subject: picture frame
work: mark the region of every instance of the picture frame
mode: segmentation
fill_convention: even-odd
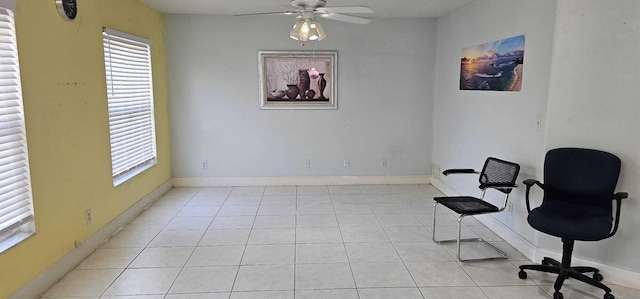
[[[283,51],[261,50],[258,52],[260,109],[337,109],[337,51]]]
[[[518,92],[522,89],[525,45],[525,35],[520,35],[511,37],[462,49],[462,53],[460,63],[460,90],[487,91],[507,91]]]

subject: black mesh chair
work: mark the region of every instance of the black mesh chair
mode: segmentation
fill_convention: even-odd
[[[462,219],[467,216],[494,213],[502,211],[506,208],[509,195],[512,189],[516,187],[515,182],[519,172],[520,166],[514,163],[490,157],[486,160],[483,168],[479,175],[479,187],[482,191],[482,198],[467,196],[443,197],[434,198],[435,202],[433,210],[433,217],[432,238],[435,243],[457,242],[457,258],[463,262],[468,262],[495,259],[501,259],[509,257],[506,253],[482,239],[478,238],[471,238],[461,239]],[[439,204],[443,205],[458,214],[458,230],[456,239],[440,240],[436,240],[436,209]],[[460,253],[461,242],[479,242],[491,248],[501,255],[498,257],[494,257],[470,259],[462,259]],[[504,201],[501,207],[499,208],[490,203],[485,201],[484,197],[487,189],[494,189],[505,194]],[[479,174],[473,169],[449,169],[442,172],[445,176],[452,174]]]
[[[620,159],[612,154],[597,150],[574,148],[560,148],[551,150],[546,154],[544,166],[544,184],[536,180],[528,179],[523,182],[526,186],[526,203],[529,214],[527,220],[533,228],[544,233],[561,238],[563,243],[562,263],[547,257],[542,260],[542,264],[520,266],[519,277],[526,280],[527,274],[524,270],[532,270],[559,274],[554,285],[554,299],[562,299],[561,287],[567,278],[573,278],[599,288],[605,291],[604,299],[614,299],[610,288],[601,283],[603,277],[595,267],[571,267],[571,257],[575,241],[595,241],[609,238],[616,233],[619,222],[621,200],[629,195],[624,192],[614,194],[621,166]],[[534,184],[545,190],[541,206],[531,210],[529,200],[529,191]],[[613,217],[613,200],[616,201],[615,223]],[[594,272],[590,278],[582,273]]]

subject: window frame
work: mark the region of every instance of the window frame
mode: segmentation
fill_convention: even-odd
[[[0,73],[0,107],[2,122],[0,129],[0,189],[0,230],[0,253],[13,247],[36,233],[35,218],[27,142],[25,118],[18,50],[15,26],[15,13],[16,7],[14,1],[0,0],[0,18],[6,18],[0,31],[5,31],[0,42],[0,47],[5,50],[0,60],[3,60],[3,69]]]
[[[112,173],[114,188],[157,164],[157,140],[156,135],[151,52],[151,41],[147,39],[112,29],[103,27],[103,43],[108,110],[109,116],[109,131]],[[129,106],[127,111],[116,113],[115,105],[124,106]],[[145,82],[144,95],[140,95],[141,88],[128,86],[139,86],[141,81]],[[127,61],[128,65],[117,64],[123,60],[132,59],[136,62]],[[131,154],[134,145],[139,145],[145,147],[142,149],[136,147],[136,151]],[[144,138],[135,138],[128,133],[135,133],[134,135],[144,135]],[[125,95],[115,96],[119,93],[124,91]],[[143,160],[133,158],[143,156]],[[125,133],[132,127],[136,129]],[[140,132],[143,125],[145,132]],[[128,93],[135,93],[135,95],[126,95]],[[126,137],[118,137],[127,133]],[[145,98],[137,101],[136,98]],[[146,152],[141,154],[138,150]],[[130,103],[135,100],[135,104]],[[143,139],[148,141],[142,142]]]

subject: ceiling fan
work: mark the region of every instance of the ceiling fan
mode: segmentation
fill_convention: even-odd
[[[285,15],[296,15],[297,20],[289,34],[292,39],[303,41],[314,40],[322,40],[327,36],[319,22],[315,21],[315,16],[355,24],[368,24],[372,19],[353,15],[355,14],[374,14],[373,10],[364,6],[354,6],[326,7],[326,0],[290,0],[290,5],[293,9],[286,11],[259,13],[243,14],[235,15],[238,16],[270,15],[284,14]]]

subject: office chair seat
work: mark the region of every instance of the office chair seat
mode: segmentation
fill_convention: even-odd
[[[530,225],[537,230],[557,237],[583,241],[595,241],[604,239],[609,237],[613,224],[613,218],[610,213],[598,207],[567,202],[551,201],[547,201],[539,207],[532,210],[527,219]]]
[[[472,215],[488,213],[494,212],[498,212],[499,208],[481,199],[475,197],[465,196],[460,196],[458,197],[438,197],[434,198],[435,201],[445,206],[453,211],[458,214]]]

